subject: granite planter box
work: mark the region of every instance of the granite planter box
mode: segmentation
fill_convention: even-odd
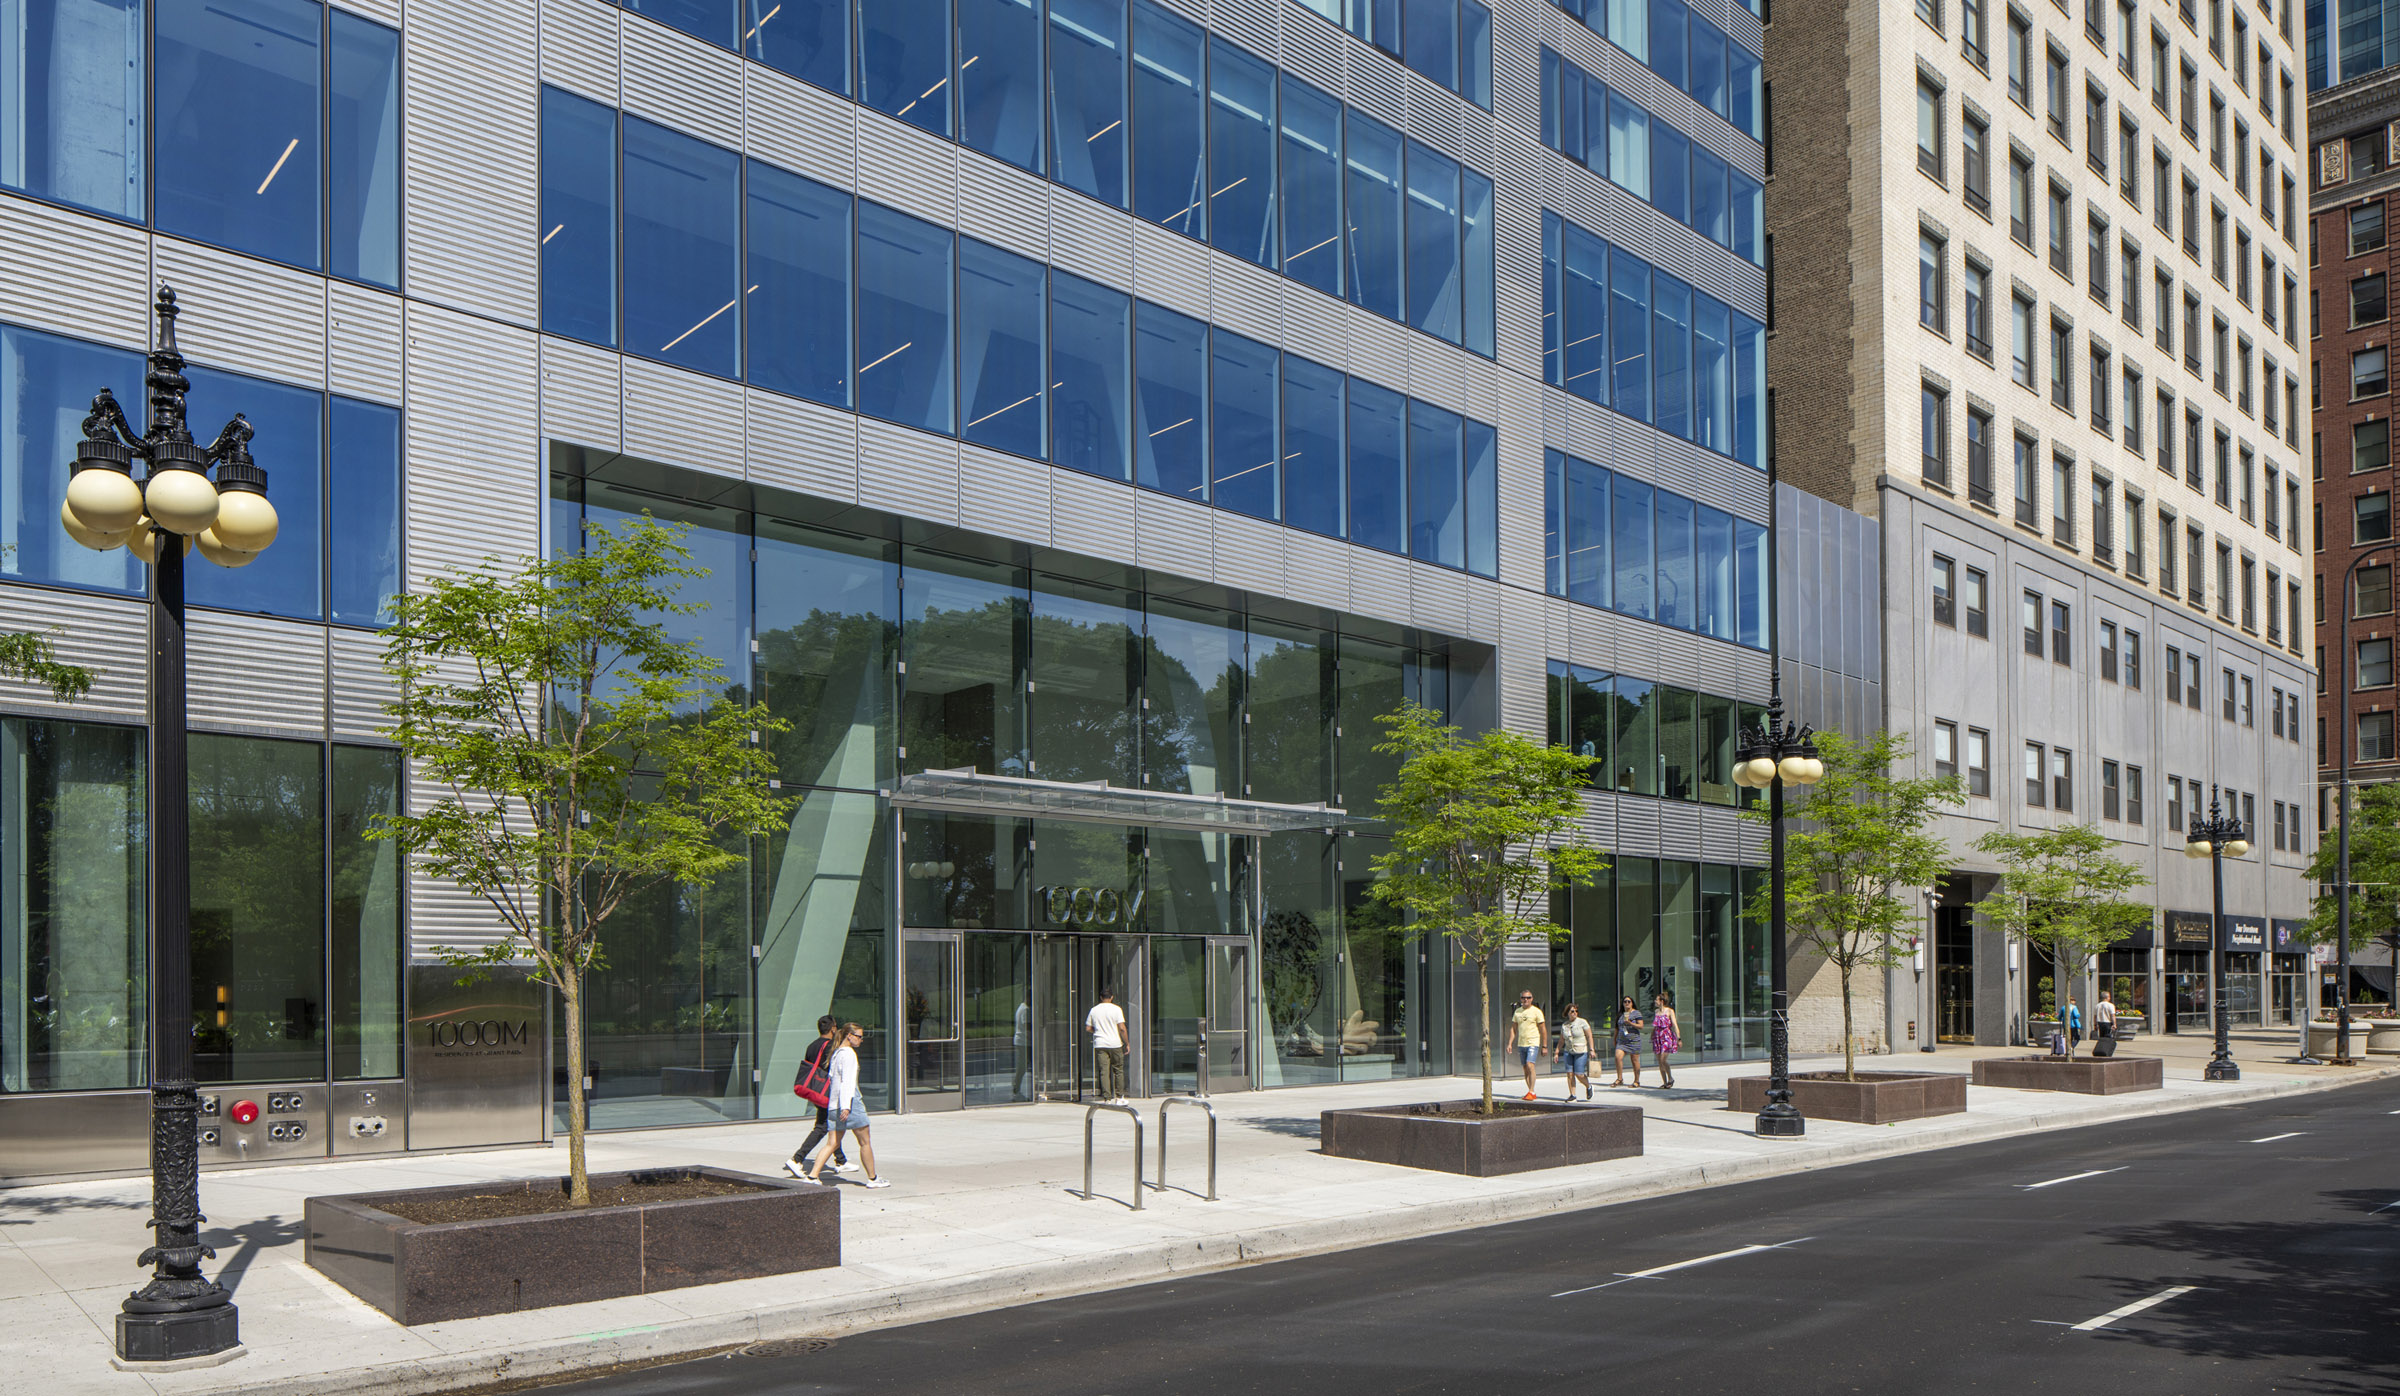
[[[2045,1055],[1982,1059],[1972,1063],[1972,1082],[1978,1086],[2107,1095],[2163,1088],[2163,1058],[2118,1056],[2105,1059],[2082,1057],[2071,1060]]]
[[[1479,1099],[1409,1106],[1332,1110],[1321,1113],[1321,1150],[1325,1155],[1485,1177],[1637,1156],[1643,1152],[1643,1116],[1639,1107],[1500,1100],[1495,1104],[1510,1113],[1488,1117],[1477,1115]]]
[[[1791,1079],[1794,1104],[1806,1118],[1875,1125],[1966,1111],[1967,1077],[1953,1073],[1861,1072],[1856,1081],[1845,1081],[1835,1072],[1795,1074]],[[1753,1115],[1765,1106],[1769,1077],[1744,1077],[1728,1081],[1728,1109]]]
[[[564,1178],[309,1198],[305,1205],[307,1263],[404,1325],[504,1313],[840,1265],[840,1202],[837,1190],[713,1168],[695,1167],[592,1175],[593,1188],[706,1179],[747,1186],[748,1190],[727,1195],[485,1219],[420,1224],[382,1209],[382,1205],[563,1188]]]

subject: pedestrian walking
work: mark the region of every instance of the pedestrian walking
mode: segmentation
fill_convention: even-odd
[[[1667,996],[1662,992],[1654,996],[1654,1008],[1651,1020],[1651,1040],[1662,1081],[1662,1088],[1672,1088],[1671,1056],[1680,1049],[1679,1019]]]
[[[1584,1100],[1592,1099],[1589,1079],[1590,1061],[1593,1043],[1591,1023],[1580,1015],[1578,1006],[1571,1003],[1565,1006],[1565,1016],[1558,1028],[1558,1044],[1553,1056],[1554,1067],[1562,1061],[1569,1078],[1565,1098],[1570,1101],[1574,1100],[1577,1086],[1581,1086]]]
[[[2070,995],[2067,999],[2062,1019],[2070,1052],[2081,1041],[2082,1016],[2074,998]]]
[[[859,1084],[859,1065],[856,1049],[863,1040],[863,1027],[852,1021],[837,1028],[828,1090],[829,1110],[834,1130],[830,1143],[819,1153],[816,1165],[799,1175],[803,1181],[814,1184],[823,1182],[820,1176],[828,1157],[838,1153],[846,1135],[856,1136],[866,1177],[862,1186],[881,1189],[890,1185],[879,1177],[871,1138],[870,1125]]]
[[[826,1101],[815,1105],[814,1127],[784,1167],[795,1178],[802,1176],[809,1155],[830,1133],[829,1120],[830,1098],[823,1083],[829,1083],[830,1065],[827,1059],[834,1049],[832,1039],[838,1022],[832,1015],[822,1015],[818,1021],[819,1038],[804,1050],[795,1084],[796,1094],[813,1082],[819,1083],[815,1088]],[[837,1146],[831,1165],[837,1172],[856,1170]]]
[[[2105,1038],[2114,1038],[2117,1013],[2111,993],[2103,991],[2095,1007],[2094,1016],[2094,1036],[2096,1041]]]
[[[1642,1039],[1643,1024],[1632,996],[1625,996],[1615,1017],[1614,1030],[1614,1051],[1616,1075],[1613,1085],[1620,1088],[1625,1085],[1624,1071],[1629,1059],[1633,1068],[1635,1088],[1641,1087]]]
[[[1126,1079],[1125,1013],[1113,1002],[1113,991],[1104,989],[1087,1016],[1087,1029],[1091,1036],[1095,1059],[1096,1083],[1101,1101],[1113,1104],[1123,1104]]]
[[[1548,1043],[1549,1035],[1546,1015],[1535,1003],[1531,991],[1522,991],[1519,1006],[1512,1015],[1513,1047],[1523,1070],[1526,1100],[1536,1100],[1536,1071],[1540,1051]]]

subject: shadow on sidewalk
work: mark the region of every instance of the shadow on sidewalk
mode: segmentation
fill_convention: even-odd
[[[238,1226],[212,1228],[202,1234],[202,1242],[218,1251],[220,1260],[216,1281],[229,1291],[236,1290],[261,1250],[298,1243],[305,1234],[305,1222],[288,1220],[275,1216]]]
[[[84,1212],[113,1211],[138,1211],[147,1208],[147,1201],[69,1195],[53,1197],[0,1197],[0,1225],[32,1225],[38,1219]]]

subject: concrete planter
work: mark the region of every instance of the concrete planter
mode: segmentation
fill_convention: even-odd
[[[2163,1059],[2147,1057],[2078,1058],[2071,1060],[2045,1055],[1981,1059],[1972,1064],[1972,1083],[1978,1086],[2107,1095],[2163,1088]]]
[[[2379,1055],[2400,1055],[2400,1020],[2377,1020],[2368,1025],[2367,1052]],[[2353,1023],[2354,1033],[2359,1025],[2354,1018]]]
[[[1481,1101],[1456,1101],[1422,1105],[1324,1111],[1321,1115],[1321,1150],[1325,1155],[1484,1177],[1637,1156],[1643,1152],[1643,1114],[1637,1106],[1501,1101],[1495,1103],[1512,1113],[1485,1118],[1474,1113]]]
[[[1859,1072],[1857,1081],[1844,1081],[1836,1071],[1792,1076],[1793,1103],[1807,1118],[1875,1125],[1965,1111],[1967,1077],[1952,1073]],[[1765,1107],[1769,1077],[1742,1077],[1728,1081],[1728,1109],[1751,1115]]]
[[[422,1224],[380,1209],[402,1199],[431,1200],[563,1187],[563,1178],[306,1199],[306,1262],[404,1325],[539,1308],[840,1265],[840,1203],[837,1190],[706,1167],[592,1175],[594,1188],[706,1178],[751,1185],[755,1190],[722,1196],[593,1208],[572,1212]]]
[[[2368,1020],[2353,1016],[2350,1025],[2350,1042],[2353,1054],[2400,1055],[2400,1020]],[[2308,1026],[2309,1054],[2328,1058],[2337,1050],[2338,1025],[2330,1020],[2312,1020]]]

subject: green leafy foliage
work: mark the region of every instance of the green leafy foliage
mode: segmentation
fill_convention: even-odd
[[[2375,784],[2352,787],[2350,816],[2351,948],[2355,951],[2378,939],[2400,942],[2400,784]],[[2305,874],[2319,887],[2306,928],[2307,937],[2315,944],[2334,945],[2338,939],[2338,839],[2330,836],[2322,840]]]
[[[52,637],[62,632],[54,628],[44,632],[0,632],[0,674],[42,684],[49,688],[54,698],[61,702],[73,702],[88,693],[94,678],[93,670],[57,660]]]
[[[1381,791],[1378,811],[1390,826],[1391,849],[1375,858],[1374,898],[1408,915],[1414,937],[1440,936],[1455,950],[1461,963],[1474,965],[1481,994],[1483,1112],[1493,1111],[1490,958],[1510,941],[1533,936],[1551,942],[1569,933],[1549,918],[1547,901],[1552,888],[1588,882],[1607,866],[1601,853],[1577,842],[1573,831],[1592,758],[1498,728],[1469,739],[1459,727],[1442,724],[1439,711],[1410,702],[1377,719],[1388,735],[1375,749],[1400,760],[1396,775]]]
[[[2112,842],[2091,825],[2070,824],[2025,833],[1991,832],[1978,839],[1975,847],[1997,859],[2003,870],[2003,886],[1980,904],[1992,927],[2046,948],[2063,987],[2056,998],[2072,994],[2096,956],[2108,946],[2151,925],[2152,907],[2129,897],[2149,882],[2136,864],[2111,854]],[[2044,1006],[2063,1013],[2052,998]]]
[[[677,599],[682,582],[705,574],[689,562],[682,529],[644,517],[612,527],[592,526],[582,553],[504,567],[491,561],[398,598],[383,663],[400,688],[387,731],[424,781],[444,791],[407,814],[383,817],[370,836],[398,839],[420,869],[481,898],[498,916],[504,934],[485,950],[448,957],[466,969],[521,962],[560,995],[566,1048],[571,1188],[576,1203],[586,1202],[583,1016],[585,975],[606,964],[601,932],[630,898],[665,884],[701,889],[744,860],[746,841],[781,826],[789,801],[770,792],[770,743],[786,724],[729,696],[725,676],[694,640],[674,639],[669,624],[703,608]]]

